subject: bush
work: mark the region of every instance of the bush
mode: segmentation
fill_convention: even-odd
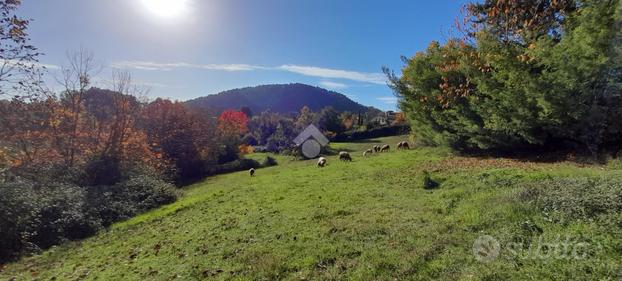
[[[155,207],[175,201],[176,195],[174,187],[170,184],[149,173],[137,170],[130,172],[126,179],[111,186],[106,185],[82,187],[68,182],[58,182],[58,178],[39,177],[35,179],[29,179],[17,177],[5,182],[0,182],[0,238],[0,263],[17,257],[21,254],[48,248],[68,240],[82,239],[94,234],[103,228],[117,221],[126,219]]]
[[[96,233],[101,227],[100,220],[89,211],[84,189],[74,185],[64,183],[39,182],[18,178],[13,181],[0,183],[0,237],[0,261],[11,259],[22,253],[44,249],[67,240],[80,239]]]
[[[330,140],[337,142],[344,142],[358,140],[366,139],[383,137],[400,135],[408,133],[410,129],[409,125],[398,125],[381,127],[368,130],[366,129],[336,135]]]
[[[109,156],[101,156],[89,160],[84,169],[85,173],[85,185],[109,185],[114,184],[120,180],[122,175],[120,167],[121,162],[118,158]]]
[[[126,180],[111,186],[102,186],[88,187],[88,200],[91,213],[94,211],[104,227],[106,227],[117,221],[124,220],[153,208],[174,202],[177,196],[174,186],[150,175],[135,175]]]
[[[275,166],[278,165],[277,161],[273,157],[267,156],[266,157],[261,164],[262,168],[263,167]]]
[[[228,163],[208,166],[206,169],[206,175],[214,175],[233,172],[247,170],[251,168],[258,168],[261,166],[259,162],[255,160],[251,159],[237,159],[239,160],[232,161]]]

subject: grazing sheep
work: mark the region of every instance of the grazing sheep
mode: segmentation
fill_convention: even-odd
[[[402,148],[403,149],[409,150],[410,148],[409,143],[407,141],[403,141]]]
[[[342,161],[352,161],[352,159],[349,153],[345,151],[341,151],[340,153],[339,151],[339,159]]]
[[[397,144],[397,148],[398,150],[401,149],[410,149],[409,145],[407,141],[402,141]]]
[[[250,168],[249,170],[249,174],[252,178],[253,177],[255,173],[255,169],[254,168]]]
[[[386,144],[382,146],[380,150],[380,152],[389,152],[390,148],[391,147],[387,144]]]
[[[327,159],[323,157],[321,157],[318,159],[317,166],[318,167],[324,167],[326,165]]]
[[[381,147],[378,145],[374,145],[373,147],[373,151],[377,153],[380,152]]]
[[[371,149],[367,149],[363,154],[364,157],[373,153],[373,150]]]

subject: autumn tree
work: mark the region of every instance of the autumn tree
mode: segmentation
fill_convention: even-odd
[[[339,117],[339,113],[335,109],[330,106],[327,106],[320,111],[318,121],[321,130],[329,133],[330,134],[337,134],[342,132],[344,128]]]
[[[146,134],[137,125],[140,115],[141,105],[136,97],[143,94],[143,90],[132,83],[131,75],[127,72],[113,71],[111,82],[111,90],[90,89],[84,94],[85,119],[84,130],[89,133],[86,139],[86,153],[83,157],[88,157],[87,174],[89,185],[106,184],[113,184],[120,180],[123,168],[132,165],[144,165],[156,168],[160,165],[155,154],[148,144]]]
[[[38,58],[40,54],[35,46],[31,45],[27,31],[30,20],[18,16],[14,13],[21,4],[21,0],[1,0],[0,6],[0,98],[37,98],[39,87],[41,83],[42,66],[38,65]]]
[[[37,61],[40,54],[34,46],[30,44],[30,40],[27,31],[30,20],[17,16],[15,12],[22,2],[18,0],[5,0],[0,2],[0,141],[3,145],[0,149],[0,170],[5,170],[6,166],[24,165],[31,164],[39,160],[39,155],[50,150],[41,149],[46,142],[43,122],[46,113],[39,114],[33,113],[34,109],[41,113],[45,107],[43,103],[46,97],[42,90],[41,74],[43,70]]]
[[[221,145],[221,149],[219,155],[219,163],[224,163],[232,161],[238,158],[239,152],[239,146],[241,143],[241,136],[248,132],[248,118],[244,112],[232,110],[226,110],[219,115],[217,129],[219,134]]]
[[[347,112],[342,112],[339,116],[339,118],[341,121],[342,126],[344,131],[346,131],[352,129],[354,125],[355,121],[355,117],[352,113],[345,111]]]
[[[562,147],[586,149],[593,153],[617,147],[622,139],[620,117],[621,101],[618,97],[622,64],[619,45],[622,37],[620,1],[485,1],[468,5],[469,40],[450,39],[444,44],[434,42],[424,51],[405,61],[406,65],[399,78],[387,71],[393,88],[400,99],[400,107],[406,114],[418,141],[428,144],[446,144],[460,150],[501,150],[514,151],[522,147]]]
[[[247,123],[248,125],[248,118],[246,114],[240,111],[228,110],[221,113],[218,119],[218,129],[221,135],[240,135],[246,133],[248,130]]]
[[[91,86],[91,81],[94,75],[98,73],[100,68],[95,61],[93,54],[85,49],[81,49],[78,51],[67,54],[68,64],[61,68],[61,73],[57,80],[64,89],[60,96],[59,103],[54,105],[51,109],[56,120],[52,125],[53,132],[57,149],[64,159],[64,165],[71,168],[76,162],[77,156],[82,155],[87,152],[88,147],[85,147],[89,132],[85,130],[85,122],[84,99],[87,91]]]
[[[32,101],[28,102],[20,99],[14,99],[12,100],[0,100],[0,132],[2,132],[0,139],[3,145],[0,149],[0,153],[4,160],[0,165],[12,167],[31,169],[37,166],[43,166],[60,161],[60,156],[55,149],[52,141],[53,137],[50,125],[54,121],[54,117],[48,109],[51,104],[57,102],[53,99],[39,101]]]
[[[184,103],[159,98],[146,105],[142,112],[141,125],[148,137],[148,141],[154,151],[160,155],[163,161],[169,161],[175,166],[175,181],[180,184],[197,179],[204,176],[204,167],[211,163],[216,163],[218,159],[217,150],[215,125],[212,121],[209,114],[202,112],[197,112],[188,108]]]
[[[527,43],[540,37],[545,36],[549,36],[557,40],[561,38],[563,30],[563,25],[571,13],[575,12],[580,1],[572,0],[532,0],[522,1],[500,0],[487,0],[480,3],[473,3],[466,6],[468,16],[464,18],[464,28],[469,32],[468,36],[474,36],[483,30],[493,35],[503,42],[508,42]]]
[[[295,126],[297,130],[301,131],[311,124],[315,124],[317,120],[316,116],[308,106],[305,106],[300,109],[300,112],[295,122]]]

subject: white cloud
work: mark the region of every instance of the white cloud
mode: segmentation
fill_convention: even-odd
[[[283,70],[308,76],[318,77],[325,78],[344,79],[363,82],[378,84],[382,85],[386,84],[386,77],[381,73],[366,73],[353,71],[334,69],[311,66],[289,65],[283,65],[278,68]]]
[[[190,68],[212,70],[217,70],[233,72],[234,71],[247,71],[259,69],[262,69],[262,67],[245,64],[192,64],[183,62],[169,63],[162,63],[143,61],[119,61],[111,64],[111,67],[116,68],[127,68],[141,70],[154,71],[158,70],[163,71],[169,71],[178,68]]]
[[[231,72],[238,71],[269,70],[280,70],[312,77],[316,77],[332,79],[341,79],[382,85],[386,85],[386,78],[384,74],[380,73],[370,73],[320,67],[313,66],[291,65],[282,65],[277,67],[273,67],[244,64],[194,64],[182,62],[167,63],[163,63],[144,61],[119,61],[111,64],[112,68],[125,68],[150,71],[168,71],[180,68],[189,68]],[[323,81],[321,85],[331,88],[343,88],[348,86],[346,84],[328,81]]]
[[[331,89],[343,89],[348,87],[348,85],[341,83],[329,81],[321,81],[319,84],[324,87]]]
[[[375,99],[382,101],[387,104],[397,104],[398,98],[396,97],[379,97]]]

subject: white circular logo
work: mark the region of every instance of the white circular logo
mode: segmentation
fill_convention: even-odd
[[[316,157],[320,154],[321,150],[321,146],[315,139],[309,138],[302,144],[302,152],[304,156],[311,159]]]
[[[473,253],[476,259],[477,260],[483,262],[488,262],[492,261],[498,257],[500,249],[500,244],[494,237],[487,235],[482,235],[475,240],[473,244]]]

